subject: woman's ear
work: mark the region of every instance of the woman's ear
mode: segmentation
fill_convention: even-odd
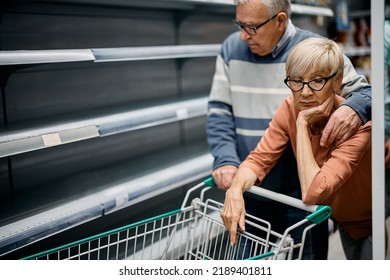
[[[342,73],[338,75],[337,75],[334,81],[333,88],[333,89],[335,92],[339,92],[341,90],[342,86],[343,75]]]

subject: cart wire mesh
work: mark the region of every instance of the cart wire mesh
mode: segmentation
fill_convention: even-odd
[[[220,217],[223,204],[212,199],[204,199],[206,191],[210,189],[209,184],[205,181],[188,190],[181,208],[109,231],[76,241],[56,248],[32,255],[23,259],[56,260],[121,260],[125,259],[140,260],[168,259],[173,260],[231,260],[254,259],[284,259],[301,258],[307,232],[319,223],[312,215],[286,229],[284,233],[279,233],[272,231],[270,223],[257,217],[246,215],[246,223],[256,228],[261,234],[255,235],[245,232],[239,232],[237,244],[231,245],[229,235]],[[290,236],[290,232],[303,226],[302,240],[295,242]],[[320,222],[327,219],[332,209],[321,207],[318,212],[321,216]],[[192,199],[189,207],[187,204],[191,193],[200,188],[202,189],[199,197]]]

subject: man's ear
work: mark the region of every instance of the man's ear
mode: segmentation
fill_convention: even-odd
[[[276,19],[280,26],[282,26],[286,24],[287,24],[288,18],[287,14],[284,12],[279,12],[276,18]]]

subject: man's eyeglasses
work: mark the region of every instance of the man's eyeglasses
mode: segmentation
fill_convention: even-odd
[[[314,79],[310,81],[306,82],[305,82],[298,80],[290,80],[289,76],[288,78],[287,76],[284,82],[293,92],[297,92],[302,90],[306,84],[311,90],[316,91],[321,91],[329,80],[335,76],[336,76],[337,72],[335,72],[329,76],[321,78]]]
[[[262,23],[261,24],[256,26],[252,26],[244,24],[243,24],[236,19],[234,17],[233,21],[234,25],[236,25],[240,30],[244,29],[246,33],[247,33],[250,35],[255,35],[257,34],[257,30],[261,27],[269,22],[275,18],[279,13],[277,13],[266,21]]]

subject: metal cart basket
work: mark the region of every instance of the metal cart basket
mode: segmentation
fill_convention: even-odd
[[[249,191],[268,198],[311,212],[307,217],[287,229],[282,234],[273,231],[270,223],[257,217],[247,215],[246,223],[258,229],[262,234],[258,236],[245,232],[238,232],[238,242],[235,246],[230,245],[229,235],[220,217],[220,213],[223,205],[215,200],[205,197],[206,191],[215,186],[211,177],[188,190],[180,209],[160,215],[68,244],[24,258],[25,259],[58,260],[56,259],[101,260],[132,259],[141,260],[163,259],[176,260],[212,260],[265,259],[301,259],[307,232],[315,226],[327,220],[331,215],[331,208],[327,206],[306,206],[299,200],[258,187],[252,187]],[[302,240],[296,241],[291,238],[290,232],[302,226]],[[190,199],[196,191],[200,193],[197,197]]]

